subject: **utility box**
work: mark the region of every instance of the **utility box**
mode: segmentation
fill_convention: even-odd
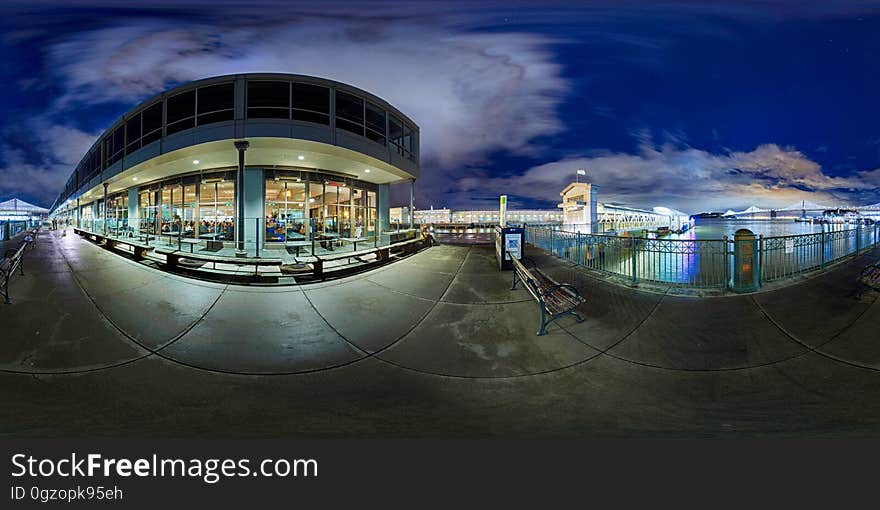
[[[521,259],[523,255],[524,232],[524,228],[520,227],[506,227],[496,226],[495,238],[496,250],[496,256],[500,270],[507,270],[512,269],[511,258]]]

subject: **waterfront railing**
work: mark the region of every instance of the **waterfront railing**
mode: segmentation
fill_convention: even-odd
[[[874,224],[849,229],[807,234],[769,237],[758,236],[753,240],[744,241],[724,237],[720,239],[670,239],[573,232],[560,227],[530,225],[525,227],[526,242],[576,264],[596,271],[621,277],[633,283],[648,282],[698,288],[731,288],[735,278],[745,270],[752,274],[757,285],[824,268],[845,258],[856,256],[876,246],[880,240],[880,225]],[[735,266],[736,252],[745,249],[750,253],[739,266]]]
[[[38,225],[40,221],[32,220],[13,220],[7,221],[0,221],[0,241],[12,239],[12,238],[28,229]]]

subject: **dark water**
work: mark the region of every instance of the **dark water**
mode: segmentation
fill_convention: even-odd
[[[828,225],[797,222],[790,220],[733,220],[711,219],[697,219],[695,228],[680,235],[670,235],[665,238],[672,239],[722,239],[724,235],[732,239],[736,231],[740,229],[749,229],[756,235],[761,235],[768,237],[784,236],[814,233],[837,231],[855,228],[855,225],[843,224],[834,224]]]

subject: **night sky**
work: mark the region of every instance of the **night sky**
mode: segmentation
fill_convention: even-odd
[[[825,205],[880,203],[880,2],[612,2],[248,2],[245,7],[234,2],[4,1],[0,7],[3,138],[0,142],[0,201],[14,197],[49,206],[81,157],[102,130],[139,101],[180,83],[216,75],[247,72],[280,72],[314,75],[349,83],[384,97],[421,126],[422,177],[416,184],[416,207],[496,208],[498,194],[509,194],[512,208],[554,207],[561,189],[581,167],[600,188],[600,201],[646,207],[662,205],[689,212],[783,206],[804,200]],[[393,199],[402,204],[405,193],[397,188]]]

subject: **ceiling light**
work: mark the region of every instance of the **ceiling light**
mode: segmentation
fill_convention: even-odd
[[[133,181],[137,181],[138,179],[137,177],[133,177],[132,179]]]
[[[201,162],[197,159],[195,160],[194,160],[191,162],[195,165],[197,165]]]
[[[300,155],[296,158],[301,161],[305,159],[306,158],[302,155]]]
[[[310,198],[309,201],[311,203],[315,202],[315,198]]]
[[[372,171],[369,169],[365,169],[365,171],[364,169],[365,173],[369,173]]]

